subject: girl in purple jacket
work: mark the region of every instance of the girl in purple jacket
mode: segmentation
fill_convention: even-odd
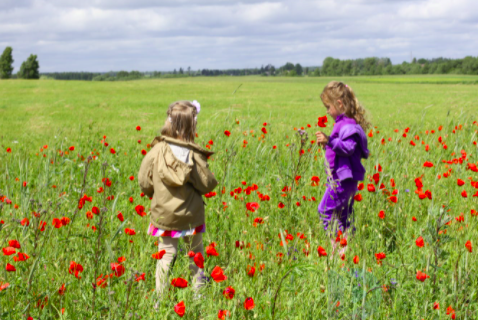
[[[327,110],[327,114],[336,121],[330,136],[322,132],[316,132],[317,143],[325,148],[325,164],[328,177],[327,182],[327,188],[318,208],[319,215],[324,224],[324,228],[333,237],[337,235],[338,229],[346,234],[353,221],[352,215],[353,211],[354,196],[357,190],[358,181],[364,180],[365,169],[361,162],[362,158],[368,158],[367,140],[365,132],[370,125],[365,118],[365,111],[355,96],[351,88],[342,82],[331,81],[324,89],[320,97]]]

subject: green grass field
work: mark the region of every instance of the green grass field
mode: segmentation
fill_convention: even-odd
[[[478,319],[478,274],[476,246],[478,242],[478,174],[477,163],[478,77],[459,76],[405,77],[299,78],[233,77],[146,80],[126,82],[0,81],[0,248],[0,319],[169,319],[179,318],[173,307],[182,300],[187,307],[183,319],[218,319],[218,310],[229,310],[229,319]],[[167,107],[171,102],[184,99],[201,102],[197,143],[205,147],[212,139],[210,166],[220,183],[214,196],[207,198],[205,246],[215,242],[219,256],[205,257],[205,273],[208,277],[215,266],[223,268],[228,280],[217,283],[211,279],[197,300],[192,288],[172,288],[155,309],[154,283],[156,240],[146,234],[150,216],[141,217],[135,210],[137,204],[149,208],[149,199],[141,196],[136,177],[145,150],[164,122]],[[318,116],[326,115],[319,96],[322,89],[329,80],[341,80],[351,86],[367,110],[374,129],[368,133],[371,157],[364,162],[368,174],[355,207],[356,234],[348,238],[345,256],[332,255],[332,243],[322,228],[317,212],[317,206],[325,190],[324,153],[312,144]],[[182,246],[170,278],[182,277],[189,281],[187,247]],[[125,273],[118,278],[109,266],[123,256]],[[82,265],[81,280],[68,271],[72,261]],[[229,285],[235,289],[234,299],[226,299],[222,293]],[[85,193],[93,199],[78,209],[78,201]],[[244,302],[250,296],[256,306],[251,310],[244,309]],[[300,138],[295,129],[305,127],[309,139]],[[256,212],[247,211],[246,203],[259,203]],[[94,205],[101,209],[100,214],[87,218]],[[249,193],[238,191],[254,184],[259,188]],[[64,217],[65,225],[56,228],[53,221]],[[423,182],[422,197],[417,193],[419,176]],[[321,178],[318,187],[311,184],[313,175]],[[319,257],[318,246],[323,247],[328,255]],[[329,118],[325,133],[330,133],[333,120]],[[420,235],[424,240],[423,248],[415,244]],[[251,265],[256,267],[254,277],[247,274]],[[132,237],[124,232],[125,228],[135,229]],[[13,239],[20,243],[11,255]],[[105,177],[113,183],[109,188],[102,181]],[[117,218],[118,211],[124,215],[124,223]],[[255,218],[262,218],[263,222],[254,226]],[[424,167],[426,161],[433,162],[433,167]],[[262,195],[268,195],[271,200],[261,201]],[[224,130],[232,131],[230,137],[224,136]],[[376,258],[379,253],[385,253],[385,259]],[[30,257],[24,262],[20,252]],[[268,134],[261,134],[265,123]],[[376,192],[367,191],[373,185]],[[137,278],[144,273],[144,281]]]

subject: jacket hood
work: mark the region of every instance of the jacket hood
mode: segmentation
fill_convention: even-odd
[[[175,139],[167,136],[158,136],[153,139],[153,140],[151,144],[151,147],[153,147],[158,143],[162,141],[168,142],[179,146],[186,147],[192,150],[200,153],[206,156],[207,157],[214,154],[215,153],[207,150],[206,150],[195,143],[182,141],[182,140]]]
[[[355,123],[356,124],[346,124],[341,128],[340,137],[344,140],[350,137],[355,134],[359,135],[358,136],[358,144],[359,144],[362,155],[363,158],[367,159],[369,155],[368,145],[367,140],[365,133],[361,127],[361,126]]]

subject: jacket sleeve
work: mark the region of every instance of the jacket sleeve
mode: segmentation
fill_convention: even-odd
[[[354,136],[351,136],[343,140],[339,137],[329,140],[328,145],[337,155],[344,157],[350,157],[354,152],[356,148],[357,144],[357,143],[354,138]]]
[[[138,175],[139,186],[140,186],[142,192],[150,198],[154,195],[153,178],[153,169],[155,158],[158,150],[156,148],[152,148],[143,159],[140,168]]]
[[[218,183],[216,179],[210,170],[208,165],[206,156],[195,151],[193,155],[194,159],[194,163],[189,179],[189,183],[191,183],[196,190],[202,195],[212,191],[216,187]]]

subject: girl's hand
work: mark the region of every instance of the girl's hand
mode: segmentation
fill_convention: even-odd
[[[318,145],[320,145],[324,146],[328,143],[329,139],[329,136],[328,136],[324,133],[320,131],[319,131],[315,133],[316,137],[316,141]]]

